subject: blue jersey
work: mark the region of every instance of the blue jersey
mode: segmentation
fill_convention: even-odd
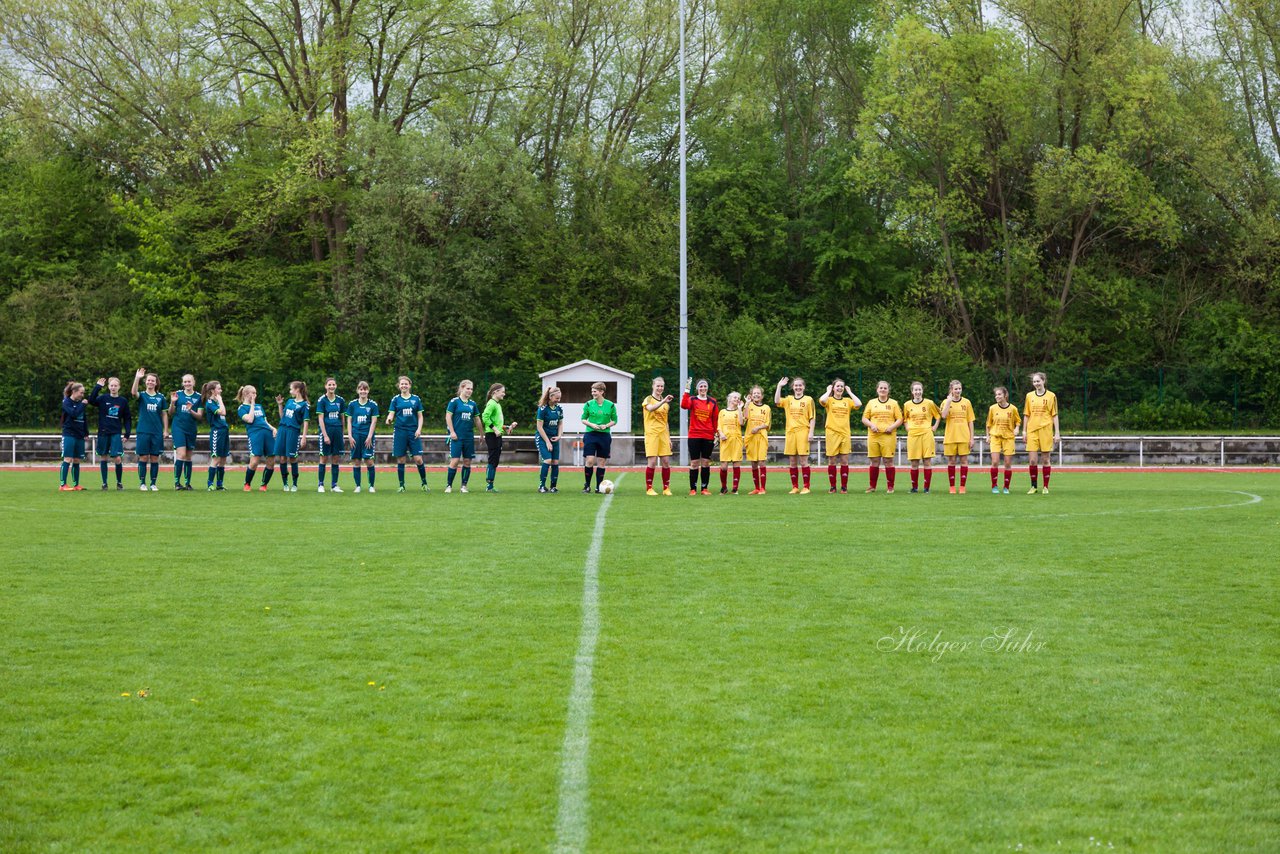
[[[558,404],[551,406],[542,406],[538,408],[536,417],[543,422],[543,429],[549,438],[553,438],[557,436],[563,419],[563,408]]]
[[[103,394],[103,387],[96,384],[87,402],[98,408],[98,436],[103,437],[122,435],[129,438],[132,424],[130,407],[127,398],[117,395]]]
[[[332,400],[326,395],[322,395],[317,401],[315,408],[321,430],[329,434],[342,434],[342,415],[346,408],[346,401],[340,396],[335,396]]]
[[[87,438],[88,432],[86,411],[88,406],[85,400],[75,401],[65,396],[62,400],[62,408],[61,421],[62,435],[82,439]]]
[[[215,400],[209,399],[204,402],[203,406],[205,414],[205,419],[211,431],[228,427],[225,417],[225,408],[220,406]]]
[[[151,394],[145,391],[141,391],[138,396],[139,402],[139,412],[136,432],[140,435],[162,435],[164,431],[163,427],[162,414],[168,407],[166,398],[162,393]]]
[[[394,413],[394,430],[415,432],[418,426],[417,419],[417,413],[421,412],[423,408],[420,398],[416,395],[411,395],[407,398],[398,394],[390,401],[389,412]]]
[[[378,405],[371,399],[362,404],[358,399],[352,401],[348,406],[347,413],[351,420],[351,430],[353,436],[367,437],[376,419],[380,415]]]
[[[244,421],[245,416],[252,412],[254,419],[252,422],[247,422],[247,430],[250,434],[261,433],[272,433],[271,426],[266,422],[265,412],[261,404],[256,403],[252,404],[241,404],[238,408],[238,416]]]
[[[310,413],[310,407],[308,402],[304,400],[297,400],[290,398],[283,403],[283,412],[279,426],[280,429],[286,429],[300,432]]]
[[[179,389],[176,393],[176,400],[174,404],[175,412],[172,426],[174,431],[186,434],[194,434],[197,429],[197,424],[193,414],[199,410],[201,399],[200,394],[195,392],[189,394]]]
[[[476,416],[479,410],[478,404],[473,400],[464,401],[458,397],[454,397],[448,404],[447,411],[453,414],[452,420],[453,430],[459,441],[474,440],[474,427]]]

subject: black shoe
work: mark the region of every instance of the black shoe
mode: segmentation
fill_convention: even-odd
[[[548,490],[545,485],[540,485],[537,491],[541,494],[545,494],[549,491]]]
[[[591,487],[589,486],[585,486],[582,490],[582,494],[591,494]]]
[[[102,484],[101,488],[104,492],[108,490],[108,486],[105,482],[104,484]]]
[[[215,491],[226,491],[224,486],[219,485],[215,487]]]
[[[720,491],[720,494],[724,495],[728,494],[728,490],[727,487],[722,487]]]
[[[558,487],[553,485],[549,488],[549,492],[552,493],[558,493]]]
[[[910,493],[914,494],[919,492],[918,488],[917,487],[913,487],[910,489]]]
[[[116,489],[119,491],[123,491],[124,489],[123,484],[121,483],[117,483]]]

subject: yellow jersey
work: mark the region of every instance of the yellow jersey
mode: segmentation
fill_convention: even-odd
[[[969,399],[962,396],[959,401],[951,400],[947,413],[944,437],[944,442],[969,442],[972,438],[972,423],[976,417],[973,406]],[[943,406],[947,405],[946,399],[944,399]]]
[[[830,396],[824,401],[823,406],[827,411],[825,428],[828,433],[843,436],[851,435],[850,419],[854,410],[858,408],[851,397],[846,396],[841,398]]]
[[[771,422],[771,410],[769,405],[748,403],[747,408],[746,434],[749,439],[753,435],[752,431],[763,425],[765,429],[754,435],[766,436]]]
[[[659,398],[648,395],[643,402],[643,416],[644,432],[647,437],[669,435],[669,403],[664,402],[651,412],[647,407],[659,402]]]
[[[813,398],[807,394],[797,399],[793,394],[783,397],[780,405],[785,413],[786,421],[786,431],[809,429],[809,422],[815,418],[816,411]]]
[[[918,403],[909,400],[901,406],[908,436],[924,436],[932,432],[931,428],[934,420],[940,420],[940,413],[937,407],[931,400],[923,399]]]
[[[986,423],[986,430],[989,437],[1013,439],[1021,420],[1017,407],[1007,402],[1002,408],[999,404],[994,404],[989,407]]]
[[[727,436],[728,440],[722,439],[722,441],[730,441],[742,438],[742,426],[739,420],[740,410],[726,410],[720,410],[718,425],[718,433],[722,436]]]
[[[866,404],[864,408],[864,417],[878,427],[884,430],[896,422],[901,420],[903,416],[900,406],[894,399],[890,398],[883,402],[876,398]]]
[[[1058,410],[1055,393],[1047,390],[1041,396],[1032,391],[1027,394],[1023,410],[1026,420],[1026,432],[1033,432],[1048,427],[1052,427],[1054,417],[1058,415]]]

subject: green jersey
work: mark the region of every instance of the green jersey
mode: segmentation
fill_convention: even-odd
[[[593,399],[584,404],[583,417],[584,428],[589,431],[609,432],[609,428],[601,426],[612,422],[617,423],[617,410],[614,403],[604,399],[598,402]]]
[[[496,399],[491,399],[487,402],[481,418],[485,434],[491,432],[501,435],[504,429],[504,418],[502,409],[499,403]]]

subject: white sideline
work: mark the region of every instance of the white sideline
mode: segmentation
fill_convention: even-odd
[[[615,493],[605,496],[597,513],[591,542],[585,559],[581,625],[571,691],[569,697],[565,736],[562,748],[560,779],[554,848],[554,852],[580,852],[585,851],[588,833],[588,772],[589,732],[593,698],[593,666],[600,625],[598,591],[598,572],[607,512]],[[625,475],[619,475],[615,482],[620,482]]]

